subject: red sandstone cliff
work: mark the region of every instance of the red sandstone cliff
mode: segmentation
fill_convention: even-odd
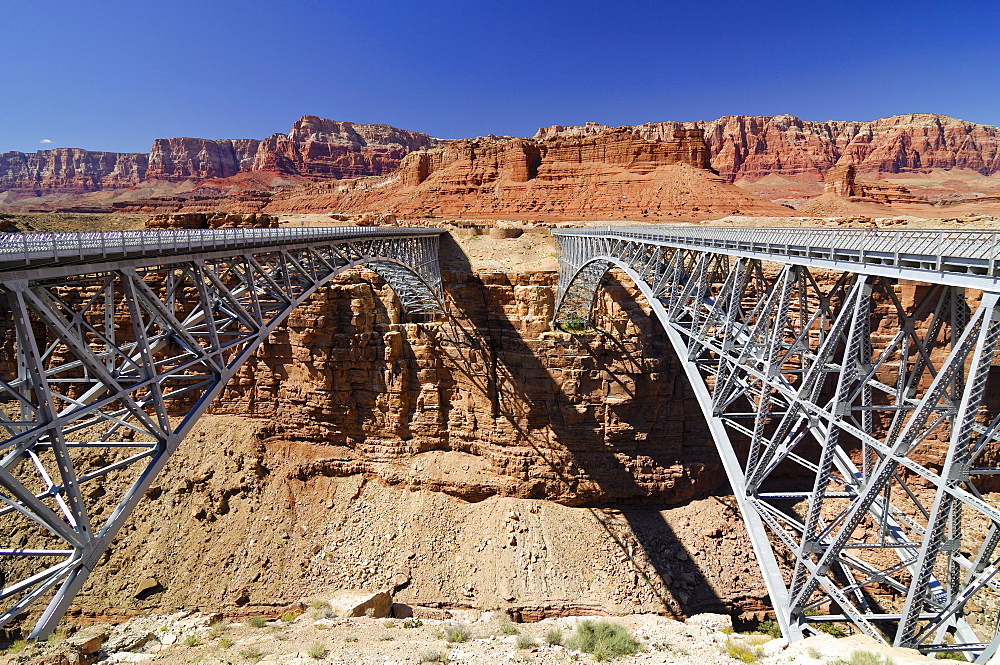
[[[18,197],[35,197],[58,193],[74,195],[106,189],[123,189],[148,181],[184,182],[228,178],[244,173],[262,171],[317,180],[379,175],[393,171],[410,151],[438,146],[440,141],[422,133],[403,130],[386,125],[358,125],[310,116],[304,116],[295,122],[288,134],[275,134],[265,139],[235,139],[163,138],[155,140],[149,153],[110,153],[64,148],[27,154],[18,152],[0,153],[0,192],[11,191]]]
[[[407,215],[529,216],[535,218],[697,218],[730,214],[787,215],[791,211],[741,190],[708,171],[708,152],[699,129],[680,127],[666,141],[649,141],[626,129],[604,130],[592,136],[556,137],[547,140],[486,138],[453,141],[439,148],[414,152],[403,160],[398,170],[388,177],[364,179],[309,185],[276,194],[265,208],[268,212],[349,211],[391,211]]]
[[[228,140],[215,140],[188,138],[155,139],[149,155],[149,165],[146,178],[172,181],[197,180],[229,177],[241,172],[250,170],[260,141],[252,139]]]
[[[136,185],[145,177],[149,157],[141,153],[123,153],[95,152],[72,148],[58,148],[29,154],[18,152],[0,153],[0,192],[11,191],[28,196],[41,196],[51,193],[81,193],[95,191],[106,188],[122,188]]]
[[[936,114],[907,114],[868,122],[842,121],[813,122],[788,115],[766,116],[732,116],[687,124],[704,130],[713,168],[730,181],[745,179],[755,180],[773,174],[796,176],[804,174],[819,178],[835,165],[852,163],[862,173],[895,173],[933,169],[967,169],[986,175],[1000,172],[1000,128],[973,123]],[[656,122],[634,126],[633,131],[649,140],[665,140],[685,124],[677,122]],[[557,136],[577,136],[596,133],[605,128],[601,124],[590,123],[579,127],[554,126],[540,129],[535,138],[545,139]]]
[[[398,129],[387,125],[358,125],[319,118],[315,116],[304,116],[295,122],[289,134],[275,134],[261,142],[250,168],[254,170],[276,171],[319,179],[346,178],[384,174],[395,170],[404,156],[414,150],[433,147],[441,143],[427,134]]]

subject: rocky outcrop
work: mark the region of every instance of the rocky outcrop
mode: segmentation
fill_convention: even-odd
[[[324,119],[314,116],[304,116],[295,122],[289,134],[275,134],[264,140],[238,139],[161,138],[154,141],[149,153],[110,153],[64,148],[27,154],[18,152],[0,153],[0,192],[11,191],[18,197],[36,197],[54,193],[73,194],[132,187],[144,181],[191,182],[230,178],[237,175],[259,171],[318,180],[382,175],[393,171],[410,151],[434,147],[442,142],[427,135],[380,124],[361,125]],[[234,183],[233,188],[241,190],[243,183]]]
[[[556,273],[471,272],[455,268],[445,273],[454,322],[405,323],[385,284],[367,274],[347,275],[295,311],[250,359],[177,452],[77,602],[86,611],[146,611],[158,607],[212,607],[216,610],[256,612],[336,588],[397,589],[396,598],[403,603],[509,609],[534,618],[570,613],[656,611],[676,614],[764,609],[764,592],[740,521],[726,501],[694,499],[718,489],[724,475],[708,431],[664,333],[619,283],[598,304],[603,335],[550,332]],[[135,582],[155,572],[160,591],[137,599]]]
[[[107,188],[122,188],[136,185],[145,177],[149,157],[141,153],[120,153],[96,152],[71,148],[58,148],[29,154],[18,152],[0,153],[0,192],[9,191],[25,196],[42,196],[53,193],[82,193],[96,191]]]
[[[386,174],[395,170],[404,156],[412,151],[437,146],[440,142],[426,134],[399,129],[386,125],[358,125],[319,118],[315,116],[304,116],[295,122],[288,134],[275,134],[261,142],[250,168],[254,170],[267,170],[304,176],[317,179],[337,179]]]
[[[309,185],[276,194],[265,209],[271,212],[337,211],[342,212],[389,211],[406,215],[491,216],[574,219],[653,219],[702,218],[736,213],[783,216],[791,211],[734,187],[708,171],[708,152],[700,130],[680,127],[665,141],[649,141],[626,129],[606,129],[591,134],[549,138],[545,140],[490,138],[452,141],[439,148],[410,153],[392,176]]]
[[[266,214],[214,213],[195,213],[180,213],[158,214],[151,215],[146,221],[145,225],[147,229],[163,230],[168,229],[206,229],[229,228],[278,228],[278,217]]]
[[[171,181],[202,180],[212,178],[226,178],[251,169],[260,141],[251,139],[233,140],[215,140],[188,138],[155,139],[149,155],[149,167],[146,178]]]
[[[392,485],[431,489],[474,501],[495,495],[547,499],[573,505],[602,501],[675,503],[716,488],[722,476],[711,439],[663,334],[619,286],[604,304],[613,338],[549,332],[557,274],[548,272],[528,274],[450,272],[445,276],[457,320],[455,324],[398,324],[400,313],[381,286],[377,292],[363,279],[324,290],[294,313],[237,375],[212,410],[218,414],[269,418],[276,438],[320,445],[327,451],[302,473],[341,476],[369,473]],[[415,475],[412,463],[416,457],[426,461]]]
[[[913,194],[904,186],[890,183],[860,180],[856,176],[856,170],[854,164],[846,164],[833,167],[827,172],[824,187],[826,194],[835,194],[848,199],[853,202],[866,202],[886,204],[930,204],[927,199]]]
[[[854,121],[806,121],[791,115],[761,116],[736,115],[688,124],[703,130],[714,169],[731,182],[743,179],[756,180],[773,174],[821,178],[829,169],[839,164],[851,163],[862,173],[895,173],[933,169],[968,169],[986,175],[1000,172],[1000,128],[973,123],[936,114],[907,114],[868,122]],[[663,140],[686,126],[677,122],[656,122],[633,126],[632,130],[648,140]],[[535,138],[544,139],[559,136],[575,136],[600,132],[604,127],[594,122],[580,127],[554,126],[540,129]]]

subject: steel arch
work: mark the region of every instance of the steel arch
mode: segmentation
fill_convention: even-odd
[[[142,247],[118,235],[77,234],[48,242],[44,239],[0,236],[0,293],[10,326],[3,344],[13,361],[0,368],[0,425],[7,437],[0,441],[0,514],[8,541],[0,550],[2,580],[0,626],[20,617],[33,602],[52,596],[30,636],[43,638],[53,629],[174,450],[240,367],[295,308],[341,273],[361,266],[382,275],[409,314],[434,316],[444,311],[437,251],[440,231],[423,229],[240,230],[233,232],[164,232],[140,238]],[[45,254],[26,250],[29,241],[44,246]],[[106,490],[121,494],[100,498]]]
[[[1000,606],[1000,587],[994,579],[1000,565],[1000,506],[981,493],[973,481],[1000,472],[987,459],[995,455],[999,418],[987,409],[986,391],[1000,328],[1000,309],[992,275],[960,273],[938,281],[930,268],[916,274],[929,283],[913,290],[925,292],[904,306],[896,279],[858,261],[824,281],[815,269],[831,267],[808,257],[723,246],[740,230],[648,228],[556,231],[562,251],[555,323],[578,329],[587,325],[603,276],[614,267],[627,273],[663,326],[692,386],[710,428],[743,515],[775,612],[786,636],[795,640],[816,621],[848,621],[876,639],[929,652],[958,651],[985,663],[998,645],[996,618],[988,609]],[[978,299],[953,281],[978,283],[986,292]],[[699,246],[702,231],[716,246]],[[781,265],[766,266],[751,250]],[[974,604],[987,609],[974,616],[967,608]]]

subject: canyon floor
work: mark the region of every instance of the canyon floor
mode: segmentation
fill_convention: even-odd
[[[511,663],[554,665],[611,661],[624,665],[732,665],[736,663],[767,665],[925,665],[934,661],[911,649],[883,647],[863,634],[840,638],[821,633],[789,645],[787,641],[762,632],[734,632],[728,616],[700,614],[681,621],[655,615],[638,614],[625,617],[588,616],[548,619],[532,624],[512,624],[504,614],[465,611],[459,619],[323,618],[311,609],[300,615],[267,621],[260,617],[248,623],[234,623],[213,615],[182,612],[171,615],[151,615],[116,625],[96,625],[68,638],[56,637],[44,643],[17,646],[7,656],[0,656],[0,664],[60,665],[66,663],[149,663],[153,665],[371,665],[417,665],[421,663],[464,663],[469,665]],[[610,653],[574,642],[582,626],[610,623],[632,637],[631,645]]]

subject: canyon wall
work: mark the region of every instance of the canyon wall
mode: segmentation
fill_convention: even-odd
[[[625,128],[647,143],[633,145],[637,153],[628,157],[626,166],[686,164],[715,170],[728,182],[755,182],[772,175],[818,183],[832,167],[853,164],[862,175],[916,173],[940,170],[989,176],[1000,172],[1000,128],[933,114],[907,114],[871,121],[808,121],[789,115],[763,116],[732,115],[705,122],[652,122]],[[286,134],[275,134],[265,139],[217,140],[186,138],[157,139],[148,155],[137,153],[105,153],[66,148],[29,154],[13,152],[0,154],[0,192],[9,191],[18,196],[40,196],[47,193],[77,194],[105,189],[124,189],[142,182],[197,182],[251,173],[265,173],[315,181],[348,179],[393,173],[413,151],[432,150],[447,143],[422,133],[381,125],[361,125],[303,115]],[[595,123],[575,127],[553,126],[540,129],[532,140],[495,137],[455,141],[453,151],[419,158],[427,163],[405,164],[407,184],[423,181],[436,164],[448,163],[457,153],[491,152],[497,155],[457,180],[468,180],[475,189],[509,174],[511,183],[532,180],[542,153],[552,162],[593,165],[587,179],[613,187],[618,171],[602,171],[600,164],[622,165],[626,155],[609,155],[598,139],[614,129]],[[990,189],[996,184],[977,182],[973,190]],[[444,184],[438,199],[451,195]],[[253,186],[269,190],[272,184],[261,182]],[[499,177],[491,180],[490,171],[498,171]],[[243,190],[248,183],[232,183]]]
[[[751,549],[731,501],[703,497],[718,490],[724,474],[704,422],[663,333],[621,285],[613,285],[600,304],[602,335],[549,332],[556,274],[470,271],[452,263],[445,272],[453,321],[405,324],[384,283],[362,272],[321,291],[287,320],[252,358],[174,456],[79,597],[75,613],[126,613],[196,607],[242,613],[266,611],[330,588],[392,588],[400,602],[440,606],[507,609],[523,619],[574,613],[651,611],[682,615],[703,611],[761,612],[766,607]]]
[[[398,170],[388,177],[317,183],[275,193],[263,209],[269,212],[387,211],[405,215],[486,216],[513,216],[523,218],[638,219],[704,218],[738,214],[786,216],[792,212],[731,185],[709,171],[708,152],[701,130],[678,128],[666,141],[651,141],[625,129],[606,129],[587,136],[552,137],[545,140],[490,138],[452,141],[436,149],[415,151],[402,160]],[[237,203],[232,210],[253,211]]]
[[[711,155],[711,166],[730,182],[743,179],[756,180],[770,175],[803,176],[819,179],[835,165],[853,164],[863,173],[895,173],[936,169],[967,169],[987,176],[1000,172],[1000,128],[933,114],[907,114],[871,121],[806,121],[791,115],[761,116],[737,115],[690,123],[652,122],[631,127],[632,131],[649,140],[664,141],[684,126],[702,129]],[[535,138],[544,139],[559,136],[581,136],[600,132],[605,127],[596,123],[575,127],[554,126],[540,129]]]
[[[29,154],[18,152],[0,153],[0,192],[8,191],[25,196],[43,196],[53,193],[70,193],[79,194],[109,188],[124,188],[136,185],[144,179],[150,158],[143,153],[120,153],[98,152],[69,148],[58,148]]]
[[[146,177],[151,180],[182,181],[229,177],[250,169],[253,164],[260,141],[251,139],[233,140],[216,140],[185,138],[155,139],[149,155],[149,166]]]
[[[360,125],[323,119],[315,116],[304,116],[295,122],[288,134],[275,134],[263,140],[237,139],[161,138],[154,141],[149,153],[109,153],[67,148],[40,151],[30,154],[11,152],[0,154],[0,193],[7,191],[21,197],[35,197],[53,193],[72,194],[130,188],[142,182],[197,183],[204,180],[229,178],[242,173],[264,172],[314,179],[342,178],[379,175],[393,171],[405,155],[414,150],[436,146],[441,142],[426,134],[399,129],[386,125]]]

